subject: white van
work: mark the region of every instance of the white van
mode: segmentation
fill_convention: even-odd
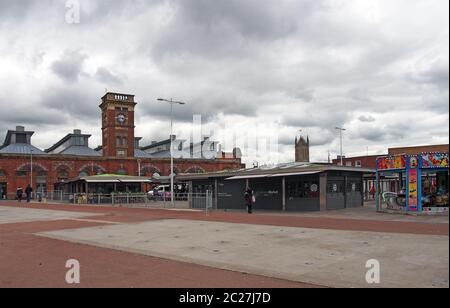
[[[165,193],[166,198],[167,197],[170,197],[170,192],[171,190],[170,185],[159,185],[154,189],[149,191],[148,194],[149,198],[150,197],[163,197]],[[155,191],[158,194],[155,196]]]

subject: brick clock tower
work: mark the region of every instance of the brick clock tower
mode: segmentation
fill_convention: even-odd
[[[108,92],[102,99],[100,107],[102,111],[102,148],[104,157],[114,157],[121,158],[134,157],[134,150],[135,146],[134,141],[135,135],[134,112],[136,104],[134,100],[134,95],[111,93]]]

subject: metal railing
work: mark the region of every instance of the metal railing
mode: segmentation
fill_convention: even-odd
[[[205,210],[206,213],[211,212],[214,208],[213,193],[210,191],[206,191],[206,193],[196,193],[190,194],[190,207],[193,209],[201,210]]]
[[[69,198],[71,203],[76,204],[104,205],[122,206],[129,205],[150,205],[167,207],[171,202],[170,196],[163,195],[153,196],[148,194],[142,193],[138,194],[124,193],[98,194],[88,193],[81,193],[79,194],[73,194],[73,196]],[[180,206],[181,203],[188,203],[188,198],[187,194],[181,194],[179,195],[175,195],[175,207]]]
[[[51,192],[40,192],[32,194],[32,201],[35,202],[78,205],[119,206],[126,207],[173,208],[171,198],[170,193],[154,195],[146,193],[113,193],[109,194],[85,193],[79,193],[71,194],[60,191],[55,191]],[[205,193],[176,193],[174,196],[174,204],[176,209],[186,209],[203,210],[210,213],[214,208],[213,194],[210,190]],[[7,200],[17,200],[17,195],[12,193],[7,195]],[[26,195],[22,194],[22,202],[26,202]]]
[[[142,207],[159,208],[169,208],[173,207],[170,193],[166,192],[154,195],[151,193],[113,193],[109,194],[87,193],[68,193],[61,191],[56,191],[46,192],[43,191],[32,193],[32,202],[80,205],[117,206]],[[214,196],[212,191],[207,191],[204,193],[176,193],[174,196],[174,207],[178,209],[188,209],[201,210],[208,213],[217,207],[214,201]],[[18,200],[16,194],[12,193],[6,195],[6,200]],[[27,198],[25,193],[22,196],[22,202],[26,202]]]

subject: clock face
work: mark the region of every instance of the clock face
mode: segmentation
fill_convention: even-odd
[[[126,119],[125,115],[121,114],[117,116],[117,119],[118,123],[123,124],[124,124]]]

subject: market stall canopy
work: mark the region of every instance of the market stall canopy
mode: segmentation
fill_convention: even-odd
[[[321,173],[324,171],[311,171],[309,172],[302,172],[286,173],[282,173],[271,175],[269,176],[272,177],[280,177],[293,176],[308,175],[312,175]]]
[[[227,180],[235,180],[250,179],[265,178],[282,177],[297,176],[318,174],[330,171],[341,172],[357,172],[367,176],[374,177],[376,171],[377,170],[357,167],[337,166],[324,163],[283,163],[281,164],[271,165],[254,168],[235,170],[228,170],[217,172],[198,174],[182,174],[176,176],[179,181],[202,180],[203,179],[224,178]]]
[[[153,182],[147,177],[131,176],[120,175],[108,174],[104,175],[89,176],[83,177],[70,182],[79,181],[83,181],[87,183],[149,183]]]
[[[236,176],[226,179],[227,180],[233,180],[248,179],[261,178],[276,177],[295,176],[306,175],[310,175],[322,173],[322,171],[313,171],[309,172],[295,172],[289,173],[269,174],[252,175],[242,176]]]
[[[240,176],[236,176],[229,178],[225,179],[228,180],[233,180],[246,179],[263,178],[269,177],[269,174],[262,174],[258,175],[252,175]]]

